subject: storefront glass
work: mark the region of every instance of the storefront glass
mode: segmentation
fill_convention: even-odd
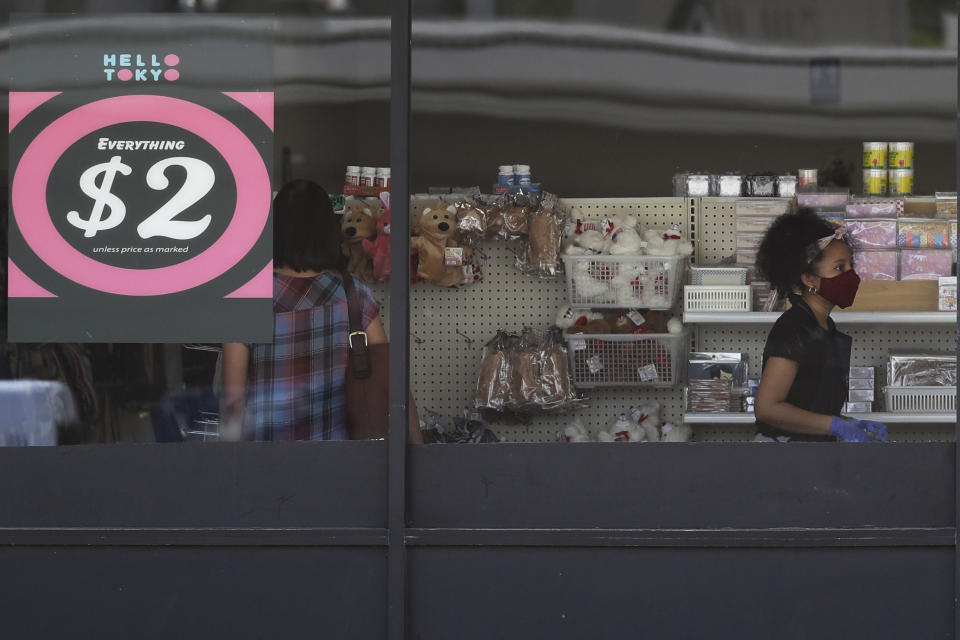
[[[187,145],[166,153],[150,178],[148,163],[137,166],[137,147],[91,148],[100,154],[53,172],[46,194],[49,207],[76,210],[73,222],[53,220],[61,236],[82,252],[95,240],[117,256],[84,256],[98,262],[105,278],[75,293],[77,313],[45,313],[34,306],[67,296],[56,290],[44,300],[40,277],[16,264],[10,290],[4,289],[0,446],[140,442],[211,442],[223,439],[296,440],[346,438],[345,428],[309,427],[307,414],[336,412],[341,389],[320,400],[317,374],[301,371],[282,377],[298,426],[264,427],[268,419],[245,419],[243,429],[221,430],[224,380],[244,383],[247,415],[258,387],[252,382],[257,347],[246,348],[246,366],[223,356],[223,341],[242,340],[253,345],[252,333],[273,333],[270,272],[259,273],[272,254],[270,225],[251,226],[247,235],[226,231],[241,214],[266,220],[272,197],[292,182],[297,189],[291,202],[319,197],[318,184],[329,194],[339,236],[347,166],[387,167],[389,165],[390,3],[349,1],[245,2],[227,1],[47,2],[38,13],[36,2],[6,2],[2,11],[1,74],[11,97],[10,126],[38,119],[41,112],[24,108],[22,96],[40,90],[63,91],[58,100],[88,88],[80,74],[60,87],[43,87],[30,71],[50,62],[59,46],[75,59],[140,33],[144,41],[176,43],[182,50],[176,58],[118,50],[112,77],[91,76],[104,92],[107,79],[127,87],[144,79],[142,95],[154,100],[165,93],[152,79],[209,101],[182,117],[177,129],[171,122],[148,125],[134,117],[106,137],[149,142],[172,132]],[[200,278],[196,260],[173,276],[146,275],[123,284],[123,272],[110,270],[139,264],[140,256],[120,255],[122,249],[157,244],[184,244],[208,254],[221,247],[212,269],[227,270],[244,242],[257,240],[246,260],[261,263],[227,290],[206,295],[212,300],[258,297],[256,305],[225,312],[187,298],[170,298],[170,322],[150,318],[151,294],[171,294],[177,279]],[[210,187],[170,216],[180,230],[144,228],[142,219],[189,180],[209,178]],[[323,357],[328,338],[339,346],[324,360],[331,372],[343,367],[346,311],[336,326],[344,336],[320,337],[315,329],[312,367]],[[13,184],[21,151],[34,138],[15,131],[5,138],[2,156]],[[382,306],[385,327],[388,316],[388,289],[378,286],[363,294],[365,325]],[[108,295],[135,291],[128,308],[107,323]],[[165,156],[190,156],[190,147],[209,147],[211,157],[188,165]],[[17,194],[4,190],[3,251],[7,251],[8,201],[19,216]],[[261,157],[246,165],[222,145],[244,145]],[[57,277],[76,273],[52,254],[44,260]],[[208,107],[233,123],[225,128],[241,138],[217,138],[221,129]],[[41,256],[50,246],[24,232],[24,243]],[[317,284],[316,294],[342,297],[342,286]],[[145,107],[160,120],[177,118],[163,108]],[[340,238],[320,249],[340,258]],[[242,286],[255,273],[256,294],[244,295]],[[16,50],[37,52],[36,60],[15,59]],[[210,227],[186,229],[189,224],[204,225],[203,213],[212,212]],[[177,255],[151,267],[178,267]],[[81,319],[83,313],[103,313],[103,322]],[[118,206],[129,213],[127,223],[116,213]]]
[[[438,413],[429,418],[452,433],[477,406],[484,409],[467,428],[511,442],[677,440],[746,441],[756,436],[753,408],[765,341],[784,303],[767,305],[770,289],[755,266],[758,246],[774,217],[796,206],[791,199],[812,173],[824,202],[800,198],[830,220],[853,219],[857,201],[875,192],[863,176],[864,142],[883,141],[894,165],[879,172],[891,183],[882,223],[847,222],[862,251],[854,257],[865,280],[852,316],[834,315],[840,329],[853,339],[845,413],[888,424],[892,441],[954,439],[952,390],[901,390],[899,378],[887,380],[891,352],[937,352],[955,358],[955,313],[938,313],[937,277],[955,275],[955,194],[946,194],[937,215],[935,193],[956,191],[956,8],[951,2],[767,2],[711,0],[692,2],[558,2],[471,0],[414,3],[412,83],[412,208],[425,229],[414,243],[430,244],[436,211],[462,217],[458,245],[472,245],[478,283],[468,272],[454,288],[420,258],[421,282],[411,287],[411,384],[420,404]],[[905,395],[928,393],[911,416],[905,415]],[[570,377],[550,356],[568,350]],[[685,252],[695,267],[728,267],[728,273],[683,268]],[[499,188],[522,194],[514,199],[487,197]],[[902,240],[912,232],[940,234],[939,239]],[[571,383],[587,402],[565,402]],[[558,207],[542,205],[543,192],[560,196]],[[707,297],[684,301],[684,286],[708,286],[688,293]],[[576,255],[557,255],[572,242]],[[604,339],[570,334],[619,334]],[[919,288],[922,301],[907,300]]]

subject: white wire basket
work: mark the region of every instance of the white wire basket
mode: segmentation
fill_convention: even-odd
[[[697,285],[722,286],[741,286],[747,284],[748,269],[745,267],[723,266],[702,266],[690,265],[690,285]]]
[[[955,413],[957,389],[956,387],[900,387],[886,386],[884,390],[885,403],[887,412],[896,413]]]
[[[686,333],[674,334],[566,335],[573,380],[577,388],[614,387],[672,387],[678,383],[681,364],[681,355],[685,352]]]
[[[689,285],[684,288],[684,312],[749,312],[751,308],[752,295],[750,286],[695,286]]]
[[[672,308],[676,300],[680,286],[685,276],[685,266],[690,259],[686,256],[654,256],[564,255],[568,292],[568,301],[571,306],[581,308],[638,308],[664,310]]]

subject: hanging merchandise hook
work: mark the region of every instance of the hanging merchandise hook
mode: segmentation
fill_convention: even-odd
[[[474,340],[465,334],[463,333],[458,329],[457,328],[456,333],[464,339],[467,343],[469,347],[472,347]]]
[[[419,345],[424,343],[424,340],[420,338],[415,334],[414,335],[411,331],[410,336],[413,338],[415,343]]]

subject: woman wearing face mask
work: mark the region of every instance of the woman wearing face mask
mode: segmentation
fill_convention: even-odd
[[[870,442],[887,440],[887,427],[880,423],[841,417],[840,413],[847,397],[851,344],[851,338],[837,330],[830,314],[834,307],[845,308],[853,304],[860,280],[854,269],[849,241],[843,227],[837,229],[808,209],[780,216],[769,229],[758,251],[757,265],[781,296],[788,296],[792,307],[782,314],[769,334],[763,353],[763,370],[755,408],[759,440]]]

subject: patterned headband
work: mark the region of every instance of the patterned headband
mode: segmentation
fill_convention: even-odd
[[[807,259],[808,263],[812,263],[815,257],[827,248],[830,243],[835,240],[844,240],[848,235],[848,229],[844,226],[839,226],[833,234],[824,237],[818,240],[809,246],[807,252]]]

